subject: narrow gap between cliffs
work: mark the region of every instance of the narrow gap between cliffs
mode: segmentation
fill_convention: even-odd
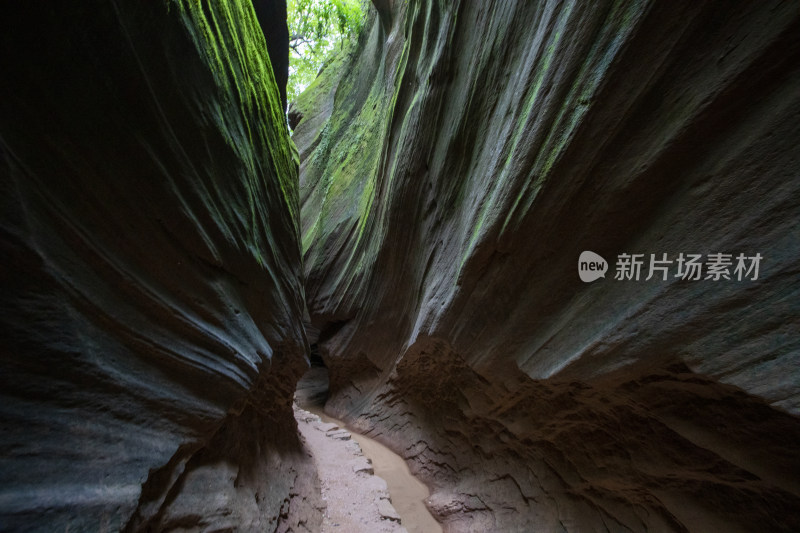
[[[430,494],[429,489],[412,475],[404,459],[381,444],[346,427],[344,423],[328,416],[324,411],[328,400],[329,380],[328,370],[318,347],[337,334],[349,321],[341,320],[329,323],[320,331],[313,327],[306,315],[305,327],[311,343],[309,352],[310,368],[298,382],[295,395],[295,418],[307,449],[313,455],[321,483],[322,497],[327,506],[321,531],[344,531],[376,533],[411,532],[436,533],[443,531],[423,503]],[[334,60],[334,54],[353,47],[365,21],[367,0],[292,0],[287,3],[287,21],[289,38],[288,99],[287,120],[291,132],[303,116],[296,102],[301,93],[312,84],[322,70],[340,67]],[[343,492],[349,489],[360,494],[348,497],[338,498],[336,492]],[[391,22],[384,8],[381,17],[385,30]],[[361,507],[375,508],[376,501],[379,512],[369,512]]]

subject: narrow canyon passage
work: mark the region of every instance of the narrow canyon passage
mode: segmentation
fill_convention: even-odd
[[[481,0],[86,0],[4,3],[0,29],[0,528],[9,533],[209,533],[432,532],[798,533],[800,524],[800,2]],[[329,28],[302,85],[287,83],[298,64],[289,54],[326,22]],[[324,408],[334,419],[295,409],[294,399]]]
[[[404,459],[379,442],[366,436],[353,432],[353,437],[360,445],[366,456],[371,459],[376,474],[386,481],[392,498],[392,503],[401,517],[403,526],[411,533],[442,533],[442,527],[433,517],[424,502],[430,495],[429,489],[411,473]],[[342,422],[321,413],[321,419],[342,425]]]
[[[300,413],[295,416],[307,445],[311,446],[317,468],[326,471],[325,475],[320,475],[323,491],[323,500],[329,506],[323,515],[322,533],[333,531],[375,532],[398,530],[386,521],[399,516],[403,530],[409,533],[441,533],[442,527],[431,515],[424,503],[430,494],[428,488],[411,474],[405,460],[384,445],[349,428],[341,421],[324,413],[324,404],[328,390],[327,370],[321,367],[313,367],[299,382],[295,400]],[[370,462],[369,470],[384,481],[391,499],[391,508],[377,515],[368,508],[376,504],[379,510],[386,505],[381,501],[384,490],[362,473],[366,469],[360,464],[359,457],[366,457]],[[342,478],[353,477],[361,473],[366,481],[348,481],[344,479],[325,479],[331,476]],[[348,488],[361,494],[344,495],[340,493]],[[339,442],[351,438],[357,445],[354,451],[349,442]],[[336,445],[341,451],[331,452],[329,448]],[[335,496],[330,494],[334,490],[341,492]],[[327,433],[325,438],[320,437],[319,432]],[[354,507],[349,510],[334,507]],[[328,463],[321,466],[320,461]],[[316,422],[317,417],[323,424]]]
[[[310,456],[315,467],[320,486],[322,521],[319,531],[323,533],[332,533],[344,531],[386,533],[407,533],[400,523],[401,518],[391,503],[391,498],[385,480],[373,474],[373,467],[357,442],[351,438],[351,434],[340,425],[320,420],[320,416],[295,406],[295,415],[304,448]]]

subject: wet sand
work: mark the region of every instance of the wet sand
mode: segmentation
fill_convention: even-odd
[[[428,488],[412,475],[408,467],[403,459],[385,446],[374,440],[354,432],[349,428],[353,439],[357,441],[364,453],[372,462],[375,474],[386,481],[391,497],[392,504],[397,511],[401,518],[402,524],[410,533],[442,533],[441,524],[435,521],[423,502],[430,494]],[[309,406],[305,408],[320,417],[324,422],[336,424],[341,427],[347,427],[344,423],[325,414],[319,406]]]

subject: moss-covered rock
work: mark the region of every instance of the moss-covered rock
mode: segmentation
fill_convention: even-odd
[[[7,531],[77,531],[203,529],[284,530],[318,521],[313,469],[299,446],[290,403],[296,379],[305,367],[306,341],[301,321],[304,309],[298,217],[297,153],[290,138],[263,33],[249,0],[171,0],[147,2],[55,2],[46,6],[26,1],[5,6],[0,29],[0,172],[2,191],[2,355],[0,365],[0,529]]]
[[[800,96],[797,75],[799,9],[779,2],[739,4],[726,10],[702,2],[481,2],[466,0],[379,1],[354,52],[340,58],[297,103],[303,117],[293,134],[300,153],[303,245],[310,319],[321,331],[320,350],[331,372],[330,410],[377,434],[406,457],[435,489],[432,505],[451,531],[731,530],[791,530],[799,525],[800,492],[787,476],[766,465],[771,459],[736,456],[725,443],[744,442],[737,450],[778,449],[783,472],[797,472],[798,454],[777,433],[798,435],[798,418],[763,406],[757,396],[796,416],[800,410],[797,364],[800,338],[789,333],[800,314],[797,257],[800,186],[796,153]],[[691,282],[671,277],[637,281],[614,281],[615,258],[621,253],[666,254],[760,253],[764,261],[757,281]],[[578,258],[583,250],[594,250],[612,263],[606,279],[587,285],[576,274]],[[764,419],[735,434],[745,417]],[[745,402],[729,384],[754,395]],[[729,418],[709,434],[699,430]]]

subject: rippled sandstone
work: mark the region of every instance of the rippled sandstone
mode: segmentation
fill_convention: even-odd
[[[276,81],[264,36],[287,31],[282,19],[262,16],[286,8],[282,2],[260,1],[263,32],[250,1],[175,1],[155,2],[16,2],[5,6],[0,25],[0,151],[2,279],[0,405],[0,530],[13,531],[315,530],[320,520],[315,471],[300,447],[291,407],[294,382],[306,368],[301,259],[299,248],[296,152],[288,136],[281,99],[286,72]],[[285,66],[286,42],[281,49],[270,48],[276,64]]]
[[[800,8],[776,1],[725,6],[706,2],[501,2],[380,0],[356,46],[338,57],[289,111],[300,158],[303,245],[309,317],[320,332],[317,347],[330,372],[329,412],[356,425],[405,456],[433,490],[431,506],[449,531],[794,531],[800,528],[800,395],[798,361],[800,183],[796,150],[800,136]],[[660,254],[762,254],[758,279],[689,281],[670,276],[638,281],[614,280],[614,260],[622,253]],[[588,284],[577,277],[578,256],[589,249],[611,262],[607,278]]]

